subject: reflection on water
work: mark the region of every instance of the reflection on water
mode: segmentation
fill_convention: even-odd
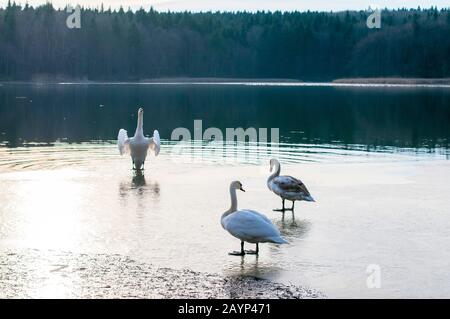
[[[279,274],[283,272],[283,269],[277,261],[276,256],[283,253],[283,249],[287,248],[282,245],[264,244],[260,244],[260,249],[269,251],[273,258],[269,259],[258,256],[250,255],[235,257],[239,262],[228,264],[223,270],[225,274],[231,277],[242,277],[275,278],[279,276]],[[275,218],[273,221],[285,239],[293,245],[298,244],[299,240],[304,239],[312,226],[312,223],[307,219],[299,220],[292,218],[285,218],[282,214],[279,218]],[[254,245],[246,243],[246,249],[254,249]]]
[[[137,104],[146,108],[145,126],[146,130],[158,129],[163,139],[162,154],[170,155],[170,161],[227,164],[259,164],[274,156],[284,163],[290,163],[380,160],[387,156],[392,160],[392,153],[400,160],[421,156],[449,159],[450,153],[450,134],[448,122],[450,118],[450,88],[402,88],[285,86],[157,85],[129,85],[123,86],[91,85],[5,85],[0,88],[0,146],[7,146],[12,148],[0,148],[0,165],[9,169],[49,169],[83,164],[87,159],[108,160],[117,156],[117,150],[114,145],[119,127],[134,131]],[[202,119],[203,131],[210,127],[216,127],[225,132],[225,128],[280,128],[280,144],[263,143],[225,144],[221,147],[211,147],[212,143],[197,140],[184,146],[180,155],[175,142],[170,140],[171,132],[178,127],[184,127],[193,132],[195,119]],[[29,96],[33,103],[18,99],[16,96]]]
[[[450,88],[342,87],[302,86],[248,86],[240,85],[226,86],[212,85],[80,85],[5,85],[0,88],[0,140],[11,146],[19,146],[30,142],[53,143],[58,140],[69,142],[103,141],[115,139],[119,128],[135,129],[135,115],[137,106],[142,106],[146,109],[145,126],[149,132],[156,128],[164,139],[169,139],[173,129],[184,126],[193,132],[194,119],[203,119],[203,128],[216,127],[223,131],[228,127],[280,128],[281,142],[295,144],[336,144],[342,146],[358,144],[370,150],[386,146],[433,149],[442,147],[449,148]],[[16,99],[15,96],[27,96],[33,101]]]
[[[148,183],[144,175],[144,171],[133,171],[132,173],[131,182],[127,181],[121,181],[119,185],[119,195],[122,200],[122,205],[126,208],[128,200],[137,200],[137,212],[138,216],[143,217],[147,213],[149,209],[146,203],[149,199],[156,203],[159,199],[160,195],[160,186],[158,181],[151,179]]]
[[[229,277],[236,278],[246,277],[267,278],[276,278],[282,270],[276,261],[266,259],[257,255],[247,255],[243,256],[232,256],[236,258],[235,262],[229,263],[222,270],[225,275]],[[268,249],[272,251],[276,251],[280,249],[279,247],[264,244],[260,244],[260,248],[264,249]],[[246,244],[246,249],[250,249],[250,244]],[[255,249],[252,246],[251,249]]]
[[[136,171],[132,179],[132,183],[133,187],[141,188],[146,185],[146,182],[144,173],[141,171]],[[158,194],[159,192],[159,187],[157,192]]]
[[[289,241],[292,239],[302,239],[306,237],[312,226],[311,222],[307,220],[301,219],[302,220],[297,219],[293,216],[286,217],[285,214],[291,215],[290,211],[289,213],[285,213],[281,216],[280,220],[276,221],[275,224],[280,231],[283,237]]]
[[[144,195],[144,193],[148,192],[153,195],[158,196],[160,191],[159,184],[156,180],[155,182],[147,183],[144,172],[140,171],[133,171],[131,181],[124,181],[120,182],[119,191],[120,197],[124,197],[128,195],[132,192],[140,195]]]

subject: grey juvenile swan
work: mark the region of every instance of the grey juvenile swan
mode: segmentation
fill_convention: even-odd
[[[304,201],[315,202],[315,201],[302,181],[291,176],[284,175],[280,176],[280,172],[281,168],[278,160],[274,158],[270,160],[270,172],[275,167],[274,171],[269,177],[267,181],[267,185],[270,190],[282,198],[282,208],[273,210],[285,212],[283,211],[289,210],[293,211],[294,207],[295,201]],[[285,199],[292,201],[292,208],[285,208]]]

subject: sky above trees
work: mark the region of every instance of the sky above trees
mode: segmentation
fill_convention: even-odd
[[[308,11],[306,10],[320,11],[363,10],[369,7],[405,8],[416,8],[419,6],[423,8],[428,8],[435,5],[439,8],[448,8],[450,4],[448,0],[345,0],[336,1],[332,0],[244,0],[107,0],[52,0],[53,7],[64,7],[67,3],[80,5],[93,8],[98,7],[103,3],[106,8],[110,6],[115,9],[121,6],[125,8],[139,9],[140,7],[147,8],[152,6],[159,11],[182,11],[186,10],[191,11],[214,11],[218,10],[223,11],[246,11],[269,10],[274,11],[278,10],[285,11]],[[23,4],[26,2],[33,6],[41,5],[49,0],[17,0],[16,3]],[[0,6],[5,7],[8,0],[0,0]]]

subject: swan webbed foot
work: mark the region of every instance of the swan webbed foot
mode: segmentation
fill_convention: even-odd
[[[232,251],[234,252],[230,252],[227,254],[234,256],[244,256],[246,253],[242,251]]]
[[[256,250],[245,250],[245,253],[248,254],[254,255],[258,255],[259,251],[259,243],[256,243]]]
[[[244,246],[244,241],[241,241],[241,250],[239,251],[234,251],[229,253],[229,255],[238,256],[243,256],[245,255]]]
[[[293,205],[292,208],[285,208],[285,200],[283,197],[282,202],[282,208],[280,209],[273,209],[273,211],[277,211],[281,212],[285,213],[284,212],[289,210],[293,210]]]
[[[292,212],[294,211],[294,207],[295,201],[292,201],[292,207],[290,208],[286,208],[285,205],[285,201],[283,198],[282,203],[282,208],[280,209],[273,209],[273,211],[283,212],[284,213],[286,211],[292,211]]]

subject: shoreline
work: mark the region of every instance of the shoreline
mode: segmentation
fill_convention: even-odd
[[[226,84],[234,84],[244,83],[254,84],[263,83],[305,85],[312,84],[323,85],[327,84],[334,85],[421,85],[450,85],[450,78],[413,78],[391,77],[357,78],[340,78],[326,81],[292,79],[286,78],[240,78],[192,77],[165,77],[161,78],[154,78],[135,80],[94,80],[72,79],[59,78],[40,80],[16,81],[0,81],[0,86],[7,85],[33,84],[38,85],[72,84],[76,84],[80,85],[85,84],[139,84]]]
[[[78,84],[134,84],[157,83],[227,83],[234,82],[257,83],[261,82],[284,83],[303,83],[304,81],[298,79],[280,78],[233,78],[211,77],[163,77],[161,78],[149,78],[133,80],[90,80],[82,79],[60,78],[46,79],[38,80],[34,79],[28,80],[0,80],[0,86],[3,84]]]
[[[0,251],[2,266],[0,272],[0,298],[73,298],[77,299],[104,298],[150,298],[191,299],[196,298],[253,299],[294,299],[325,298],[324,294],[312,289],[291,285],[286,285],[255,277],[233,277],[195,271],[188,269],[176,269],[156,266],[136,261],[129,257],[117,254],[94,254],[76,253],[48,250],[27,249],[18,251]],[[56,289],[68,287],[67,282],[70,282],[70,289]]]

